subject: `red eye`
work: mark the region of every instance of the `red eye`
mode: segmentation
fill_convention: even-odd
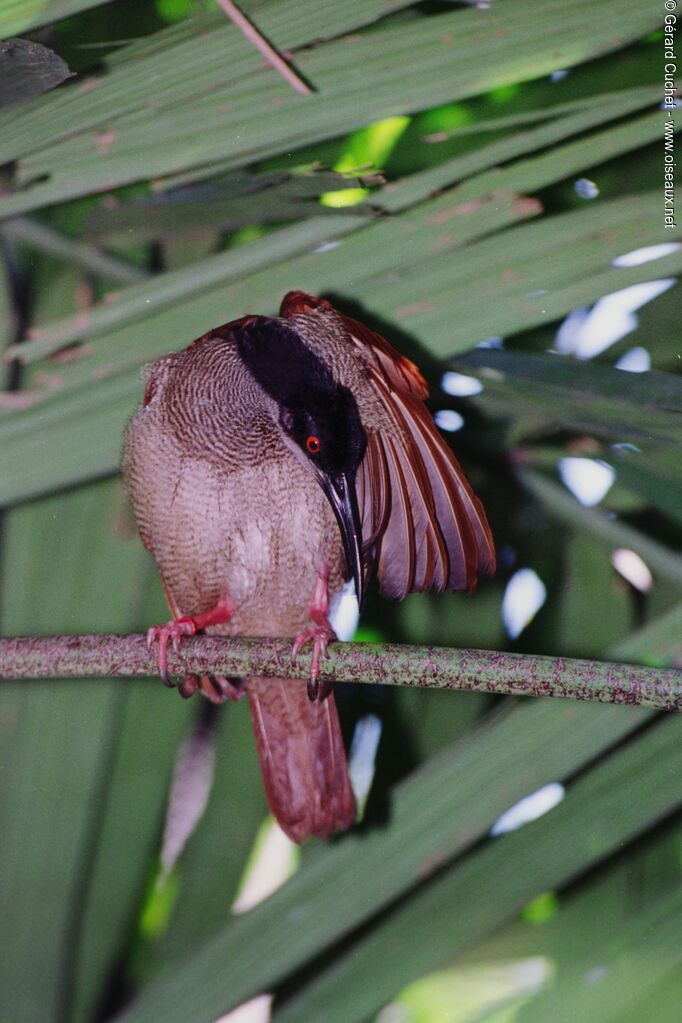
[[[314,435],[310,435],[306,440],[306,447],[308,452],[315,455],[319,453],[321,446],[320,441],[318,437]]]

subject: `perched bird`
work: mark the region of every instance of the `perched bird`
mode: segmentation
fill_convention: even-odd
[[[278,319],[249,315],[208,332],[180,353],[171,353],[148,366],[144,399],[127,428],[122,467],[143,542],[156,559],[173,620],[148,632],[150,642],[157,644],[160,673],[168,685],[167,646],[199,631],[226,636],[295,637],[294,651],[312,641],[313,653],[310,681],[249,678],[240,684],[223,679],[185,679],[180,688],[185,696],[200,688],[215,702],[247,693],[268,801],[283,830],[295,841],[349,827],[354,818],[355,806],[333,693],[318,684],[319,661],[334,634],[328,620],[329,604],[351,578],[360,604],[374,572],[384,595],[400,599],[413,590],[471,589],[480,574],[494,572],[494,547],[485,512],[423,402],[429,392],[420,371],[381,336],[335,310],[328,302],[297,291],[285,295]]]

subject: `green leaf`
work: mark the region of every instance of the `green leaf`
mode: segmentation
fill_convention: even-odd
[[[631,452],[624,450],[617,452],[614,463],[620,481],[638,493],[648,502],[662,511],[678,524],[682,521],[682,470],[677,444],[656,450],[647,449],[645,458],[639,457],[640,452]]]
[[[232,229],[258,224],[276,223],[310,218],[326,212],[330,217],[347,215],[320,205],[319,198],[322,193],[334,194],[338,191],[360,186],[360,179],[331,173],[305,174],[268,173],[261,175],[236,176],[202,185],[166,191],[154,196],[116,205],[113,209],[101,205],[86,221],[85,233],[98,241],[134,243],[196,232]],[[370,207],[356,205],[351,213],[355,216],[374,213]]]
[[[168,789],[177,749],[196,709],[185,704],[158,684],[128,686],[120,696],[120,714],[109,739],[110,748],[103,797],[92,809],[92,831],[87,863],[83,864],[77,920],[73,926],[73,948],[68,1019],[73,1023],[91,1021],[115,970],[120,971],[136,930],[144,888],[158,860],[161,833]],[[138,569],[136,581],[144,596],[143,601],[131,599],[129,628],[141,628],[168,617],[156,578],[152,592],[148,585],[140,587],[143,575]],[[145,564],[145,582],[151,582],[152,564]]]
[[[242,701],[236,705],[219,708],[220,726],[213,784],[207,808],[178,865],[179,887],[176,903],[167,927],[153,946],[149,948],[146,972],[159,970],[168,961],[181,960],[189,948],[194,948],[223,924],[235,899],[245,866],[258,829],[268,813],[247,703]]]
[[[344,839],[334,848],[325,849],[267,902],[228,924],[189,959],[185,956],[148,985],[140,998],[121,1018],[128,1023],[164,1018],[169,1023],[191,1016],[198,1023],[212,1019],[260,991],[267,989],[379,912],[482,838],[503,810],[544,783],[565,777],[648,718],[645,712],[632,713],[611,707],[556,706],[539,700],[496,719],[432,760],[394,792],[391,827]],[[366,1016],[376,1003],[372,1002],[362,1017],[346,1016],[345,1023]],[[319,1018],[319,1011],[296,1017],[307,1019]]]
[[[29,689],[20,683],[3,685],[0,691],[0,716],[3,726],[3,782],[0,792],[0,820],[5,868],[0,879],[0,987],[3,992],[3,1012],[10,1019],[58,1020],[67,1000],[70,976],[78,949],[75,943],[82,900],[101,826],[100,812],[115,763],[117,736],[131,691],[117,683],[98,681],[96,685],[49,682]],[[74,629],[127,629],[134,622],[141,549],[113,533],[118,488],[107,482],[15,510],[7,523],[3,564],[3,631],[11,633],[46,633]],[[159,761],[137,786],[142,808],[146,790],[158,792]],[[135,855],[132,847],[118,869],[134,889],[134,875],[125,873]],[[123,886],[117,887],[115,913],[125,912],[126,898]],[[148,823],[155,827],[153,819],[139,821],[137,838],[143,842]],[[98,941],[117,939],[112,917],[113,934],[102,933]],[[173,743],[172,732],[163,738]]]
[[[112,0],[0,0],[0,38],[20,34],[91,8]]]
[[[621,547],[632,549],[641,556],[653,572],[678,586],[682,585],[682,556],[636,529],[611,517],[600,509],[583,507],[568,490],[540,474],[524,469],[519,475],[525,486],[544,504],[551,515],[567,522],[573,527],[588,533],[600,539],[612,548]]]
[[[682,646],[682,604],[677,604],[664,613],[657,616],[621,642],[611,654],[618,659],[635,661],[660,665],[678,663]]]
[[[682,436],[682,379],[675,374],[656,371],[640,374],[626,373],[612,367],[580,361],[568,356],[477,349],[459,357],[453,364],[464,372],[473,373],[484,385],[484,395],[476,399],[483,405],[491,405],[513,413],[517,408],[526,418],[531,408],[536,428],[538,418],[544,418],[551,427],[560,426],[586,433],[591,432],[616,440],[633,440],[641,443],[678,441]]]
[[[582,531],[569,536],[565,546],[561,597],[557,609],[560,615],[559,634],[557,638],[557,651],[568,656],[579,649],[582,656],[603,657],[608,649],[632,632],[633,616],[629,593],[621,585],[612,564],[609,549]]]
[[[511,20],[503,9],[457,11],[385,28],[379,36],[373,33],[327,42],[296,54],[297,67],[318,91],[310,97],[300,97],[284,83],[274,82],[272,70],[249,69],[240,51],[232,56],[226,44],[227,29],[212,25],[197,39],[180,38],[176,48],[124,58],[111,77],[79,97],[74,91],[54,105],[32,105],[14,124],[0,122],[0,162],[18,159],[16,180],[19,190],[0,201],[0,216],[6,216],[146,177],[171,174],[194,165],[220,161],[224,167],[260,160],[281,150],[302,147],[388,117],[411,112],[567,67],[638,37],[660,23],[660,13],[643,10],[637,0],[606,0],[598,5],[557,0],[518,0]],[[363,76],[348,76],[349,60],[363,67]],[[225,69],[229,68],[230,100],[224,101]],[[292,46],[292,41],[274,36],[279,45]],[[300,33],[294,46],[311,40]],[[49,124],[52,142],[45,138],[44,124]],[[328,6],[315,5],[321,19]],[[300,30],[294,19],[290,34]]]
[[[557,143],[656,102],[655,90],[645,87],[604,94],[591,98],[588,107],[574,112],[574,104],[569,105],[569,113],[539,127],[517,132],[440,163],[429,169],[388,186],[380,195],[381,203],[391,209],[399,209],[410,197],[413,188],[428,180],[433,189],[463,179],[471,179],[460,185],[452,195],[463,203],[489,195],[516,191],[529,192],[565,178],[572,173],[636,148],[656,138],[656,125],[660,135],[660,115],[645,115],[561,146]],[[540,156],[522,161],[524,154],[552,147]],[[480,130],[486,126],[483,121],[475,126]],[[517,118],[509,116],[510,128]],[[503,119],[496,127],[502,128],[506,125]]]
[[[64,368],[59,375],[89,380],[75,390],[63,390],[0,423],[0,501],[11,501],[113,470],[117,464],[121,432],[141,393],[136,372],[109,376],[120,363],[140,362],[187,343],[193,337],[229,318],[249,312],[272,314],[291,283],[312,292],[345,291],[411,330],[416,328],[431,354],[442,355],[492,331],[506,314],[508,330],[543,321],[549,304],[567,311],[575,301],[575,292],[599,294],[653,274],[648,266],[594,273],[619,253],[645,241],[658,198],[614,201],[508,230],[506,250],[524,270],[509,276],[496,235],[463,247],[468,231],[474,238],[504,220],[524,215],[515,204],[497,201],[463,212],[445,195],[394,219],[352,234],[331,252],[298,256],[142,321],[139,333],[129,329],[103,340],[96,356]],[[582,366],[567,359],[478,350],[456,363],[467,372],[487,373],[485,398],[494,397],[496,414],[511,403],[532,401],[535,416],[544,409],[557,421],[639,438],[652,435],[647,407],[639,405],[640,398],[657,406],[655,437],[668,440],[678,439],[682,389],[672,374],[651,373],[648,380],[611,369]],[[131,302],[138,310],[154,287],[159,303],[171,302],[178,271],[171,280],[133,286]],[[254,259],[273,244],[272,260],[280,239],[276,237],[245,247],[243,260]],[[658,274],[682,264],[682,252],[658,261]],[[218,256],[202,273],[225,273],[226,260]],[[484,299],[492,286],[497,296],[495,308]],[[456,236],[447,223],[451,216],[458,218]],[[550,295],[537,295],[533,286],[541,283]],[[285,246],[301,239],[295,234],[282,239]],[[505,385],[511,372],[515,373],[513,392]],[[618,393],[624,390],[634,395],[629,402]],[[458,339],[451,325],[456,315]],[[583,381],[583,398],[575,389]],[[427,298],[422,280],[429,279]]]
[[[535,563],[548,584],[548,605],[515,647],[600,654],[620,659],[670,665],[680,659],[682,562],[677,552],[680,494],[677,288],[642,311],[639,331],[613,347],[609,360],[633,343],[649,347],[658,372],[637,377],[547,354],[559,317],[629,284],[680,274],[680,251],[640,267],[613,267],[619,254],[678,238],[661,224],[659,91],[652,59],[660,50],[661,11],[632,0],[523,0],[487,8],[377,0],[244,0],[252,20],[312,83],[317,92],[300,98],[262,59],[213,2],[168,28],[124,44],[100,35],[119,7],[79,19],[71,38],[107,46],[77,59],[98,69],[0,115],[2,255],[8,344],[9,391],[0,400],[0,501],[27,503],[8,512],[3,527],[3,627],[13,631],[141,629],[167,616],[154,568],[122,517],[123,496],[107,481],[36,499],[116,470],[123,427],[141,394],[140,365],[245,312],[273,314],[291,287],[323,294],[381,331],[429,374],[437,408],[440,376],[450,363],[485,384],[479,397],[464,400],[465,426],[455,444],[491,518],[500,557],[499,578],[471,598],[421,595],[394,607],[377,601],[367,615],[379,638],[504,649],[500,594],[513,569]],[[208,1021],[263,990],[275,991],[275,1019],[366,1021],[412,978],[435,968],[540,954],[555,963],[556,990],[538,998],[538,1014],[592,1020],[678,1020],[677,921],[659,897],[679,898],[680,721],[628,708],[539,702],[514,704],[491,717],[488,697],[412,692],[381,695],[359,686],[344,710],[381,713],[384,727],[374,791],[362,829],[331,842],[305,844],[299,872],[264,904],[238,918],[229,909],[265,802],[245,705],[222,709],[211,799],[158,901],[151,900],[175,749],[196,708],[151,684],[4,686],[0,692],[3,747],[0,967],[3,1011],[14,1019],[88,1021],[121,1011],[125,1020]],[[609,459],[619,476],[605,509],[584,509],[550,475],[568,450]],[[371,206],[333,215],[315,202],[341,181],[316,170],[344,157],[352,164],[382,163],[389,182],[372,193]],[[502,811],[540,786],[559,779],[568,789],[563,804],[516,833],[491,841],[488,830]],[[88,7],[87,0],[0,2],[0,29],[23,17],[25,30]],[[614,545],[635,548],[653,568],[654,588],[644,596],[615,585],[609,557]],[[384,120],[404,130],[387,160],[366,146]],[[518,914],[547,892],[554,910],[550,920],[531,926]],[[601,196],[586,204],[572,186],[590,167]],[[602,952],[610,972],[589,992],[581,981]],[[504,352],[461,353],[497,334],[512,339]],[[102,245],[121,244],[120,256],[80,241],[87,220]],[[571,72],[560,84],[545,77],[559,68]],[[606,446],[629,438],[641,452]],[[19,211],[46,208],[39,218],[16,217]],[[243,222],[246,235],[222,237]]]
[[[459,956],[500,924],[515,915],[538,893],[565,884],[660,820],[681,803],[675,773],[682,768],[682,720],[670,717],[583,776],[570,787],[564,801],[541,819],[502,839],[490,841],[421,889],[376,927],[336,956],[327,958],[318,976],[283,1005],[273,1018],[278,1023],[324,1018],[332,1023],[360,1023],[387,1001],[396,990],[410,980]],[[124,1018],[129,1023],[153,1018],[143,1000],[145,1011],[131,1012]],[[672,918],[679,934],[679,919]],[[579,1014],[565,1019],[587,1018]]]
[[[568,964],[550,990],[526,1003],[517,1016],[518,1023],[541,1023],[550,1018],[557,1023],[568,1023],[580,1019],[591,1019],[606,1023],[619,1021],[625,1018],[634,1022],[652,1019],[649,1007],[633,1011],[633,1002],[637,999],[648,1003],[647,995],[658,985],[678,973],[682,962],[680,912],[682,908],[682,886],[678,883],[652,905],[631,915],[598,950],[592,948],[583,956],[578,955]]]

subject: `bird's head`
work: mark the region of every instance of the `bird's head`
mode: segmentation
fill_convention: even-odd
[[[234,330],[234,336],[240,356],[256,381],[277,404],[279,426],[286,444],[308,465],[331,505],[340,528],[349,575],[354,581],[358,601],[362,606],[363,592],[362,534],[355,487],[356,474],[366,448],[366,437],[355,399],[350,389],[338,383],[323,360],[306,346],[294,329],[281,320],[255,317]]]

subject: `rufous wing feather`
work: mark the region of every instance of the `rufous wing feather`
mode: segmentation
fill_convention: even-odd
[[[395,351],[384,338],[348,317],[341,317],[347,330],[365,356],[374,390],[395,427],[389,434],[369,433],[366,454],[359,475],[358,496],[364,530],[368,530],[378,562],[378,578],[383,593],[399,598],[412,591],[472,588],[480,574],[493,574],[495,567],[494,544],[483,506],[474,493],[454,455],[439,432],[423,401],[429,391],[416,365]]]
[[[334,312],[364,357],[373,389],[393,425],[391,431],[367,431],[367,448],[355,480],[368,575],[375,561],[381,591],[398,599],[415,590],[472,589],[479,575],[495,572],[495,548],[483,506],[473,492],[460,466],[422,401],[428,397],[428,387],[419,369],[379,334],[357,321],[335,311],[329,302],[296,290],[284,296],[280,314],[285,317],[321,311]]]

